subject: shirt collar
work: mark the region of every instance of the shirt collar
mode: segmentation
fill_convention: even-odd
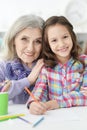
[[[73,64],[75,61],[72,56],[65,64],[58,63],[56,67],[59,69],[66,68],[70,67],[69,68],[73,65]]]

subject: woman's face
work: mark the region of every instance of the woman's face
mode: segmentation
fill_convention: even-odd
[[[40,54],[42,47],[42,31],[38,28],[27,28],[18,33],[16,37],[15,38],[14,44],[15,46],[16,52],[18,56],[21,60],[21,61],[29,66],[32,66],[32,62],[38,58]]]
[[[53,26],[50,26],[48,29],[48,39],[50,47],[53,52],[56,56],[59,61],[63,63],[67,61],[70,57],[70,55],[73,44],[70,33],[69,32],[65,26],[63,25],[57,24]]]

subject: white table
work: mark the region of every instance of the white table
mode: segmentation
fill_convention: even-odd
[[[1,122],[0,123],[0,130],[13,130],[11,129],[18,130],[34,130],[32,129],[39,130],[51,130],[49,129],[56,130],[74,130],[72,129],[77,130],[86,130],[87,128],[87,107],[74,107],[70,108],[63,108],[59,109],[46,112],[44,116],[44,120],[35,127],[31,127],[31,125],[24,122],[19,119],[18,118]],[[27,115],[28,116],[30,116],[29,110],[26,107],[26,105],[9,105],[9,114],[19,113],[23,113]]]

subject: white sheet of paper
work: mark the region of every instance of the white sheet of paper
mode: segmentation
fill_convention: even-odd
[[[46,115],[45,114],[46,121],[47,119],[50,123],[53,122],[67,121],[74,121],[78,120],[76,121],[80,120],[80,117],[72,110],[74,109],[64,109],[62,108],[60,109],[48,111]]]

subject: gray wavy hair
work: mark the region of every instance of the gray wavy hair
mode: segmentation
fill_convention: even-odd
[[[44,21],[42,18],[36,15],[31,14],[29,15],[25,15],[18,18],[11,27],[5,35],[4,37],[3,50],[4,50],[2,54],[2,57],[7,60],[11,60],[15,58],[16,56],[17,58],[17,56],[14,45],[14,40],[17,34],[23,30],[30,27],[35,28],[40,28],[42,30],[43,29]]]

